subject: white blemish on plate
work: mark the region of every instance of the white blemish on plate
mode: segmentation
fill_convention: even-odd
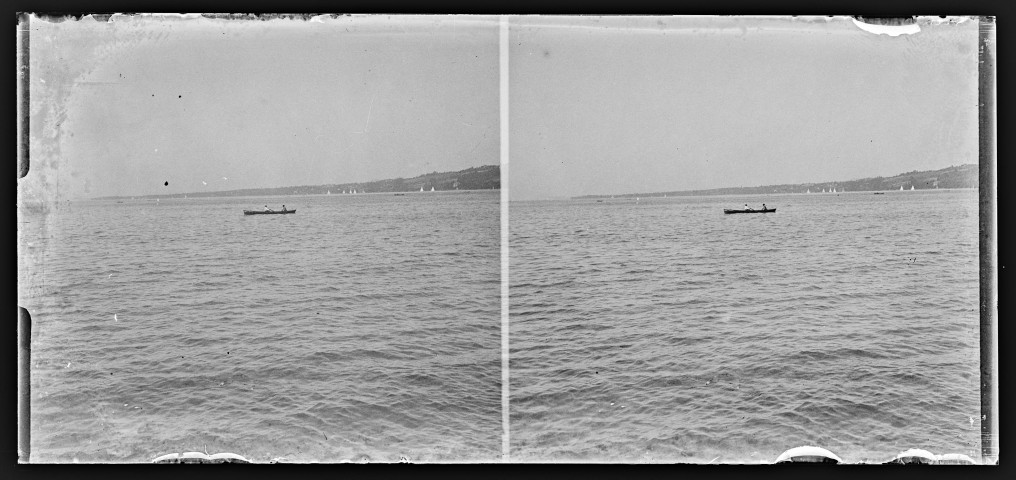
[[[853,23],[859,28],[867,32],[875,34],[884,34],[894,37],[907,34],[917,34],[921,29],[917,24],[895,25],[888,25],[872,24],[859,21],[856,19],[852,19]]]

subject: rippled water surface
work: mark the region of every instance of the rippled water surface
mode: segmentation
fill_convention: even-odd
[[[233,452],[256,461],[398,461],[403,455],[415,461],[495,461],[501,455],[499,195],[495,192],[272,198],[275,207],[284,202],[295,215],[243,216],[240,210],[264,205],[263,198],[96,201],[62,204],[47,215],[23,214],[19,225],[28,235],[23,254],[35,260],[37,275],[23,285],[21,303],[32,312],[31,449],[32,462],[146,462],[161,454],[190,451]]]
[[[943,191],[789,195],[758,197],[700,197],[513,202],[510,211],[511,456],[518,461],[577,460],[608,461],[750,462],[771,461],[787,448],[808,444],[828,448],[848,462],[883,461],[910,447],[979,458],[977,191]],[[722,209],[764,202],[778,213],[723,215]]]

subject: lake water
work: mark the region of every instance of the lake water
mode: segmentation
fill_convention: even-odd
[[[162,454],[191,451],[236,453],[256,461],[400,461],[498,461],[501,457],[500,262],[499,191],[393,195],[268,197],[276,209],[284,202],[296,215],[243,216],[241,209],[262,209],[266,198],[225,198],[67,202],[43,216],[25,212],[19,220],[27,241],[21,254],[36,264],[36,275],[21,283],[19,303],[32,313],[31,404],[31,462],[148,462]]]
[[[741,463],[770,462],[786,449],[803,445],[826,447],[847,462],[886,461],[905,449],[922,448],[937,454],[960,453],[979,459],[978,207],[976,190],[906,192],[663,198],[514,202],[510,205],[510,392],[511,458],[515,461],[587,461]],[[777,213],[726,215],[721,210],[746,204],[776,206]]]

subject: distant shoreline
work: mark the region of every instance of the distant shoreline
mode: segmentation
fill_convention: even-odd
[[[424,193],[446,191],[500,190],[500,165],[488,165],[451,172],[434,172],[410,178],[401,177],[365,182],[262,188],[253,188],[221,191],[176,193],[172,194],[128,195],[94,197],[88,200],[168,199],[173,198],[253,197],[297,195],[351,195],[385,193]]]
[[[876,193],[895,194],[902,194],[922,192],[933,192],[977,191],[977,187],[972,188],[953,188],[919,189],[902,191],[853,191],[830,193],[813,192],[810,194],[793,192],[771,193],[733,193],[711,194],[684,194],[676,195],[668,193],[666,197],[662,194],[655,193],[645,194],[632,194],[597,196],[563,197],[553,197],[518,199],[509,199],[510,202],[551,202],[585,200],[609,201],[613,200],[617,201],[622,200],[626,201],[639,199],[644,201],[650,200],[677,198],[726,197],[757,197],[796,196],[800,195],[811,196],[835,196],[843,194],[852,195],[871,195]]]
[[[730,187],[711,189],[616,194],[586,195],[569,197],[573,199],[594,199],[640,197],[734,195],[749,195],[809,193],[815,194],[863,192],[881,192],[921,190],[950,189],[979,189],[978,164],[967,164],[931,171],[913,171],[890,177],[873,177],[844,181],[833,181],[795,184],[784,184],[749,187]]]
[[[219,198],[241,199],[250,198],[262,198],[277,197],[281,198],[294,197],[302,197],[335,196],[344,197],[367,196],[404,196],[417,195],[424,196],[428,194],[460,194],[494,192],[499,192],[501,189],[480,189],[460,190],[438,190],[421,192],[417,191],[401,192],[372,192],[352,194],[343,194],[299,193],[295,194],[291,193],[264,195],[253,194],[249,195],[178,195],[122,197],[101,197],[80,199],[76,201],[128,201],[157,200],[185,200]]]

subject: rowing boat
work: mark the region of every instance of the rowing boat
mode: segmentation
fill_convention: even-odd
[[[724,214],[747,213],[767,213],[776,212],[776,207],[771,209],[749,210],[740,209],[742,210],[732,209],[724,209]]]
[[[275,214],[292,214],[296,213],[296,208],[291,210],[279,211],[258,211],[244,210],[244,215],[252,215]]]

